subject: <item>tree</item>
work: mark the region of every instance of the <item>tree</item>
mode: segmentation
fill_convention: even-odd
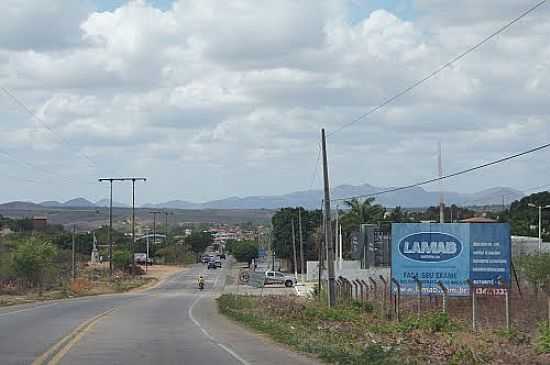
[[[258,257],[258,246],[257,242],[253,241],[238,241],[233,244],[232,255],[240,262],[246,262],[250,265],[251,259]]]
[[[400,206],[396,206],[390,213],[389,217],[389,221],[392,222],[398,223],[402,222],[406,222],[408,221],[408,217],[407,212],[404,212]]]
[[[276,212],[272,218],[273,236],[272,246],[277,257],[289,259],[293,256],[292,245],[292,231],[291,226],[294,219],[297,249],[299,253],[299,233],[298,228],[299,210],[302,218],[302,226],[304,245],[304,260],[317,259],[318,254],[316,249],[317,245],[317,238],[313,233],[319,228],[321,221],[321,210],[306,210],[302,207],[298,208],[283,208]]]
[[[13,254],[13,259],[12,263],[15,274],[19,277],[26,279],[29,283],[38,285],[41,290],[45,278],[49,272],[53,270],[53,262],[57,252],[55,247],[49,242],[32,237],[29,239],[24,241],[17,246]]]
[[[380,204],[373,204],[375,198],[368,198],[361,201],[355,198],[351,200],[343,202],[349,210],[340,218],[344,233],[348,234],[358,230],[361,224],[370,223],[378,223],[383,221],[385,210]]]
[[[192,232],[191,235],[187,236],[185,239],[186,244],[191,248],[191,250],[197,257],[206,250],[207,247],[213,243],[213,237],[211,233],[203,231],[201,232]]]
[[[546,286],[550,284],[550,255],[546,254],[543,255],[521,256],[516,259],[516,263],[520,272],[524,275],[529,284],[537,291],[542,285]]]
[[[122,248],[124,249],[118,249],[113,252],[112,263],[114,268],[117,269],[125,271],[125,270],[129,268],[129,265],[131,261],[131,255],[128,249]]]
[[[237,241],[232,239],[230,239],[226,241],[225,245],[225,249],[226,253],[231,254],[234,246]]]

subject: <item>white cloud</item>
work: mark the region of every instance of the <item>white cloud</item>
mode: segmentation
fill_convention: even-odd
[[[0,142],[23,159],[71,172],[71,164],[82,169],[78,179],[90,181],[109,171],[181,179],[187,189],[184,195],[176,185],[165,193],[149,191],[150,200],[180,198],[197,200],[230,195],[280,193],[309,187],[321,126],[331,131],[355,118],[452,58],[519,13],[527,5],[516,2],[469,2],[457,7],[455,2],[417,2],[417,17],[405,21],[388,10],[377,9],[361,20],[351,22],[345,1],[248,1],[180,0],[167,10],[156,9],[150,1],[136,0],[112,11],[95,12],[87,5],[71,4],[55,24],[51,21],[68,2],[7,2],[8,21],[0,26],[0,81],[34,109],[42,122],[31,119],[6,97],[0,98],[0,106],[8,118],[0,127]],[[550,138],[547,102],[550,92],[550,24],[543,15],[549,9],[543,7],[441,74],[380,111],[329,139],[334,182],[398,185],[434,175],[436,141],[443,141],[448,170],[465,167],[471,163],[526,148]],[[485,188],[492,179],[482,176],[461,182],[459,189]],[[502,183],[522,188],[524,177],[513,173],[515,165],[510,164],[510,178]],[[52,191],[29,190],[29,195],[47,197]],[[203,175],[212,182],[201,184],[191,177]],[[518,161],[518,172],[529,160]],[[90,169],[88,157],[96,161]],[[89,194],[99,194],[92,186]],[[30,176],[24,168],[19,173]]]

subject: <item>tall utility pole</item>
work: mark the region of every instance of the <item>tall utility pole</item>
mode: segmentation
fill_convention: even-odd
[[[300,264],[301,262],[300,268],[300,272],[303,277],[305,270],[304,254],[303,243],[302,220],[301,213],[301,209],[300,207],[298,211],[299,215],[299,229],[300,249]],[[304,278],[301,279],[304,280]]]
[[[75,249],[76,239],[76,225],[73,225],[72,242],[72,277],[74,281],[76,278],[76,253]]]
[[[149,213],[153,215],[153,245],[155,245],[156,241],[156,218],[158,214],[162,214],[162,212],[160,211],[153,211]]]
[[[150,249],[149,240],[149,234],[150,230],[149,228],[145,228],[144,230],[146,237],[146,252],[145,269],[146,273],[147,271],[149,256]]]
[[[98,180],[99,182],[108,181],[110,182],[110,196],[109,233],[109,262],[110,274],[112,278],[112,201],[112,187],[113,181],[132,181],[132,241],[130,247],[132,275],[134,272],[134,257],[135,235],[135,181],[146,181],[146,178],[136,177],[125,177],[123,178],[99,178]]]
[[[116,179],[111,178],[107,178],[103,179],[101,178],[100,177],[99,182],[105,181],[109,181],[110,183],[110,192],[109,219],[108,239],[109,251],[109,270],[110,276],[111,278],[113,274],[112,259],[112,207],[113,185],[113,181]]]
[[[322,203],[321,207],[322,221],[319,228],[320,228],[319,232],[318,261],[318,292],[319,302],[321,298],[321,283],[322,279],[323,261],[323,237],[322,239],[323,234],[322,234],[324,227],[324,221],[323,208]]]
[[[163,213],[165,216],[165,233],[164,246],[167,247],[168,247],[169,244],[168,239],[168,217],[169,215],[173,215],[173,213],[165,210],[164,209]],[[174,248],[175,260],[175,264],[177,264],[177,249],[176,242],[174,239]]]
[[[297,273],[297,252],[296,248],[295,231],[294,219],[293,217],[291,221],[292,239],[293,251],[294,265],[294,269],[296,280],[298,276]]]
[[[335,297],[335,281],[334,258],[334,253],[333,242],[331,233],[330,216],[331,212],[330,203],[329,179],[328,164],[326,146],[326,139],[325,130],[321,129],[322,139],[323,168],[324,186],[324,192],[325,214],[324,218],[325,238],[325,243],[327,247],[328,254],[327,255],[328,281],[328,289],[329,307],[334,307],[336,302]]]
[[[444,202],[443,189],[442,180],[440,180],[439,184],[440,192],[439,196],[440,218],[440,223],[444,223],[445,222],[444,217]],[[439,142],[438,145],[438,173],[440,178],[443,177],[442,157],[441,142]]]

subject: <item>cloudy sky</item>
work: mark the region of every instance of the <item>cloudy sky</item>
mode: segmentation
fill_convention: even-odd
[[[539,1],[363,0],[249,0],[222,1],[212,0],[82,0],[5,0],[1,2],[0,45],[0,167],[3,173],[0,200],[66,200],[80,195],[95,200],[106,197],[108,186],[97,183],[97,177],[137,175],[150,178],[138,187],[138,202],[178,199],[200,201],[235,196],[276,194],[321,187],[321,179],[313,173],[322,126],[330,133],[427,74]],[[332,185],[368,183],[386,187],[407,184],[437,175],[437,143],[441,140],[445,172],[451,172],[550,142],[550,4],[546,4],[454,66],[368,118],[328,138]],[[545,151],[446,182],[445,189],[467,192],[498,186],[509,186],[523,190],[550,182],[550,151]],[[128,186],[116,185],[115,200],[129,201]]]

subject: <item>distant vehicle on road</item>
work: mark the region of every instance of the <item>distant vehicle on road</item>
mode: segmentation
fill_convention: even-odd
[[[265,274],[265,285],[276,284],[283,284],[287,287],[292,287],[296,285],[297,281],[297,280],[294,276],[286,274],[281,272],[275,271],[266,271]]]
[[[208,263],[210,260],[209,256],[205,256],[207,255],[201,257],[201,262],[204,263]]]
[[[226,259],[226,255],[223,253],[219,255],[220,259],[226,260],[224,259]]]
[[[215,259],[215,263],[216,267],[222,268],[220,267],[222,267],[222,263],[221,260],[217,259],[216,261]]]
[[[134,256],[134,262],[139,265],[144,265],[147,263],[148,265],[152,265],[153,264],[153,260],[151,258],[147,258],[147,254],[145,253],[135,253]]]
[[[209,261],[208,264],[207,269],[216,269],[217,267],[216,263],[213,261]]]

